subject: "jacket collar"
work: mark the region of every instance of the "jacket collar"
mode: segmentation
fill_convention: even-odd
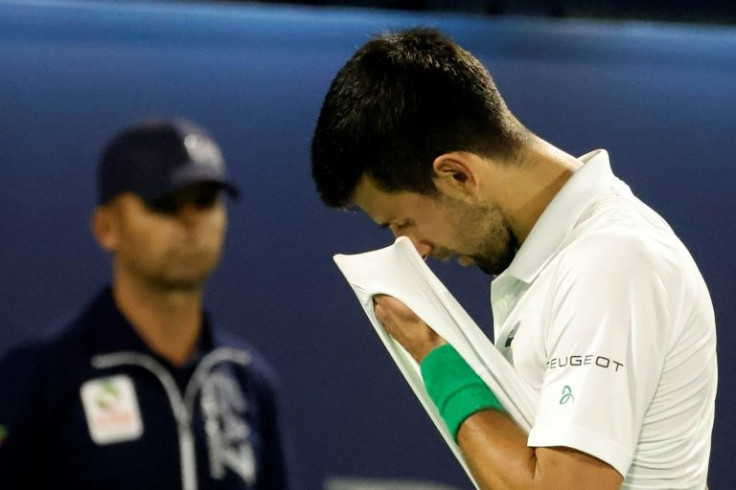
[[[97,294],[81,317],[83,326],[87,333],[87,338],[94,354],[104,354],[116,352],[136,352],[146,354],[154,357],[169,367],[169,362],[151,350],[118,308],[113,297],[112,288],[108,286]],[[209,315],[205,310],[203,314],[203,327],[194,352],[185,365],[186,366],[198,363],[204,355],[215,347],[215,343]]]

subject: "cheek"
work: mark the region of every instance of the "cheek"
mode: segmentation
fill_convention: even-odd
[[[142,255],[147,255],[152,256],[165,253],[170,241],[171,230],[166,226],[159,225],[154,228],[142,228],[129,231],[126,236],[127,247],[137,254]]]
[[[222,243],[227,230],[228,224],[227,214],[223,211],[215,211],[210,215],[206,221],[206,227],[207,229],[206,236],[210,238],[214,245],[218,245]]]
[[[224,209],[220,209],[215,214],[213,218],[213,226],[221,231],[221,233],[225,233],[227,229],[228,225],[228,219],[227,214]]]
[[[413,233],[407,233],[413,235],[418,241],[429,243],[434,247],[446,249],[452,249],[457,245],[459,240],[463,237],[461,224],[456,217],[441,210],[436,210],[417,219]]]
[[[489,241],[498,240],[498,226],[495,222],[495,218],[489,210],[481,209],[477,209],[470,212],[462,214],[455,217],[454,226],[454,238],[459,246],[469,252],[473,252],[480,247],[485,247]]]
[[[473,235],[477,230],[472,221],[467,219],[467,216],[461,213],[454,212],[440,215],[438,214],[439,218],[441,215],[441,220],[438,224],[439,229],[438,230],[445,238],[445,240],[450,241],[457,246],[459,241],[461,245],[468,237]]]
[[[121,245],[129,249],[138,254],[155,254],[165,249],[174,232],[173,226],[167,220],[145,215],[140,215],[127,221],[120,231]]]

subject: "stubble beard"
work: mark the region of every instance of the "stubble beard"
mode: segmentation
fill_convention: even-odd
[[[472,258],[480,270],[489,275],[496,276],[506,270],[512,262],[515,257],[518,250],[518,240],[513,232],[509,227],[508,232],[508,239],[505,247],[501,250],[493,250],[481,255]]]
[[[164,292],[173,293],[189,293],[202,291],[210,275],[206,277],[188,278],[160,278],[162,277],[149,278],[149,282],[157,289]]]
[[[215,257],[202,257],[197,267],[192,268],[188,267],[183,267],[174,260],[168,263],[162,264],[156,268],[145,270],[139,269],[139,275],[150,287],[163,293],[195,293],[203,290],[207,282],[214,272],[219,262],[219,254]]]
[[[214,261],[207,266],[203,266],[201,270],[197,271],[188,271],[185,273],[169,270],[156,275],[150,278],[161,290],[171,292],[195,292],[203,289],[216,268],[218,261]]]
[[[473,226],[486,230],[485,236],[481,240],[476,252],[469,255],[477,267],[486,274],[494,276],[499,274],[506,270],[515,257],[519,247],[519,242],[509,222],[502,211],[498,207],[488,205],[480,207],[468,221],[467,226]]]

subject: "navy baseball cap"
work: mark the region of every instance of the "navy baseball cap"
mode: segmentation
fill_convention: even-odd
[[[209,182],[218,184],[233,197],[238,197],[239,189],[227,178],[225,163],[218,145],[204,129],[189,121],[182,119],[145,120],[118,133],[106,147],[98,166],[98,202],[102,205],[123,192],[134,192],[148,203],[191,184]]]

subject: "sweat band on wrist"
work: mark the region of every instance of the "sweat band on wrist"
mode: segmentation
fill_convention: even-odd
[[[437,407],[454,440],[457,440],[457,434],[462,423],[471,415],[481,410],[492,409],[503,411],[502,405],[488,387],[451,345],[446,344],[432,350],[421,363],[420,368],[427,392]]]

